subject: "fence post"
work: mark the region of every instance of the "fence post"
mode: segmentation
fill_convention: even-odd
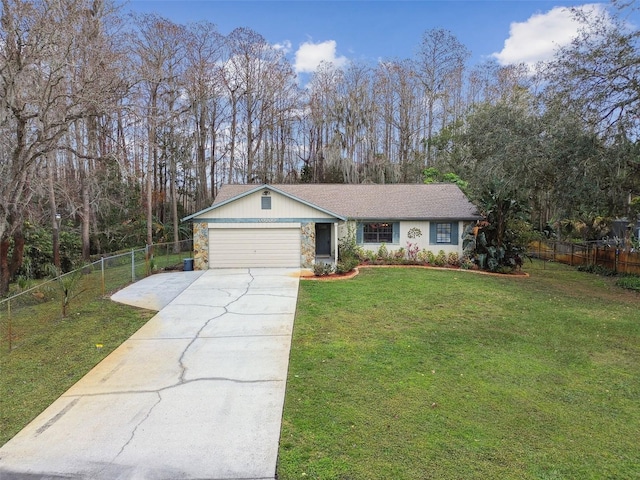
[[[150,272],[150,257],[152,253],[151,247],[149,244],[145,244],[145,275],[149,276]]]
[[[573,266],[574,258],[574,252],[575,246],[572,242],[571,244],[571,248],[570,261],[570,266]]]
[[[131,277],[132,283],[135,282],[135,252],[133,248],[131,251]]]
[[[12,348],[12,327],[11,306],[11,301],[9,298],[7,302],[8,322],[8,342],[9,352],[11,352]]]
[[[102,290],[102,294],[104,297],[106,288],[105,275],[104,256],[101,256],[101,276]]]

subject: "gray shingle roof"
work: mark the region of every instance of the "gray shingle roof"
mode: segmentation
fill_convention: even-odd
[[[334,213],[351,219],[399,219],[403,220],[420,219],[455,219],[474,220],[480,218],[476,208],[455,184],[443,183],[428,184],[275,184],[270,186],[283,192]],[[214,205],[224,202],[258,187],[256,184],[249,185],[227,184],[222,186],[213,204]]]

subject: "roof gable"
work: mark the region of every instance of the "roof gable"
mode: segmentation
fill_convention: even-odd
[[[295,196],[288,192],[279,189],[270,185],[237,185],[243,188],[237,189],[224,187],[235,187],[236,185],[223,185],[212,206],[195,213],[182,219],[182,221],[192,220],[198,217],[204,216],[208,213],[223,208],[228,205],[255,194],[267,190],[281,195],[291,200],[323,213],[324,214],[342,220],[347,220],[340,215],[326,209],[321,206],[315,205],[301,198]],[[225,193],[221,195],[224,189]]]

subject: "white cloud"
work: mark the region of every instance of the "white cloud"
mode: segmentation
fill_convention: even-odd
[[[538,62],[551,60],[555,52],[559,47],[568,45],[578,33],[580,25],[569,8],[563,7],[555,7],[550,11],[533,15],[526,22],[513,22],[510,26],[510,36],[505,42],[502,50],[491,55],[502,65],[509,65],[521,63],[526,63],[531,69]],[[577,8],[587,13],[602,13],[607,9],[601,4],[586,4],[575,8]]]
[[[328,62],[332,63],[337,67],[342,67],[348,62],[347,58],[343,56],[336,56],[336,49],[337,45],[335,40],[330,40],[319,43],[307,42],[300,45],[295,54],[295,71],[298,73],[313,73],[318,67],[321,62]]]
[[[277,50],[278,50],[282,51],[285,55],[289,53],[290,52],[292,48],[292,43],[288,40],[282,41],[284,42],[274,44],[273,47]]]

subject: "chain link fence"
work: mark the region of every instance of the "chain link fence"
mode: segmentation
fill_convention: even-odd
[[[49,280],[38,281],[32,286],[22,284],[13,287],[20,291],[0,300],[0,348],[10,351],[20,347],[24,343],[46,334],[47,329],[54,328],[57,321],[70,315],[78,306],[106,296],[127,285],[158,271],[180,270],[187,265],[191,265],[192,240],[186,240],[177,244],[171,243],[150,245],[146,247],[100,257],[82,267]]]

